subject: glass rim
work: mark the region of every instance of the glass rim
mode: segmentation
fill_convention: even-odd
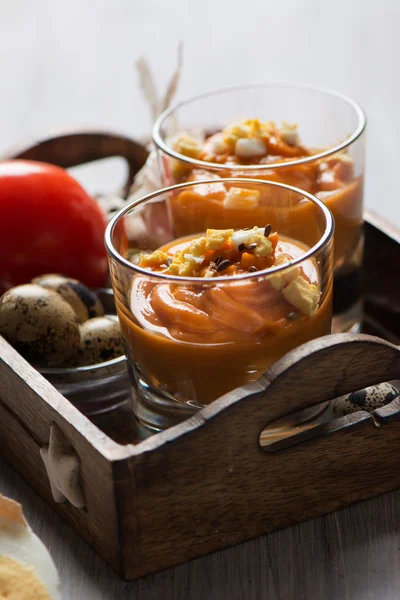
[[[157,190],[133,201],[116,213],[107,225],[104,238],[106,249],[109,256],[114,259],[121,265],[139,274],[163,281],[192,284],[197,283],[210,283],[235,282],[246,280],[252,280],[280,272],[299,264],[312,257],[332,239],[334,231],[334,221],[331,212],[321,200],[309,193],[300,189],[286,184],[270,181],[248,178],[222,178],[218,181],[224,183],[254,184],[279,188],[294,192],[310,201],[320,209],[325,219],[325,230],[318,242],[299,257],[282,265],[268,268],[256,272],[233,276],[221,276],[209,278],[201,277],[186,277],[154,272],[132,263],[123,257],[115,248],[112,241],[112,237],[115,227],[119,220],[136,207],[159,196],[178,190],[205,184],[215,184],[215,179],[181,183]]]
[[[272,81],[268,82],[259,82],[216,88],[193,96],[170,106],[156,119],[152,131],[152,138],[155,146],[171,157],[198,167],[219,170],[223,169],[225,165],[203,161],[183,155],[170,148],[161,135],[161,128],[165,121],[175,112],[181,108],[194,102],[200,100],[223,93],[252,89],[274,87],[283,87],[307,90],[321,93],[341,100],[350,106],[355,112],[358,118],[357,126],[347,139],[333,147],[313,155],[291,160],[272,163],[265,165],[226,165],[227,169],[231,171],[265,171],[296,166],[312,162],[339,152],[348,147],[359,138],[365,129],[367,120],[365,112],[359,104],[351,98],[337,91],[315,85],[303,83],[293,83],[289,81]]]

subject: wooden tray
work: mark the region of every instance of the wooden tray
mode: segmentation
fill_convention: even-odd
[[[366,239],[365,272],[366,302],[365,330],[382,337],[349,334],[330,336],[310,342],[288,354],[271,368],[261,380],[224,396],[189,420],[141,442],[137,441],[132,413],[126,408],[89,420],[80,413],[10,346],[0,337],[0,448],[3,456],[118,572],[131,579],[174,565],[262,534],[345,506],[399,487],[398,452],[400,437],[400,409],[397,401],[370,414],[362,411],[319,426],[292,439],[292,443],[264,451],[259,444],[260,434],[267,424],[286,415],[372,384],[400,378],[400,303],[397,278],[400,260],[400,234],[373,215],[368,215],[365,229]],[[51,466],[57,458],[53,484],[54,501],[42,454]],[[132,172],[141,165],[135,150],[132,160]],[[127,157],[124,148],[120,145],[117,153]],[[61,163],[71,167],[78,159],[73,160]],[[44,154],[41,158],[50,162],[52,155]],[[92,152],[91,159],[99,157]]]

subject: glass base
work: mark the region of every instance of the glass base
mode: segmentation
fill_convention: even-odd
[[[193,416],[202,407],[194,407],[180,402],[167,395],[163,395],[148,386],[142,378],[137,387],[132,387],[132,395],[133,411],[138,422],[138,430],[140,438],[144,439],[155,433],[162,431],[179,423]],[[263,433],[269,440],[265,444],[271,443],[277,439],[291,435],[296,428],[302,426],[306,427],[308,422],[312,422],[314,427],[316,419],[323,419],[329,410],[329,401],[316,406],[299,411],[280,421],[273,424],[272,430],[266,429]]]
[[[142,427],[155,433],[173,426],[193,416],[199,409],[195,407],[177,400],[167,394],[155,390],[140,377],[136,381],[136,386],[131,386],[133,411],[137,420]]]

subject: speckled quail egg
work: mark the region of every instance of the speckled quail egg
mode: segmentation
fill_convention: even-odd
[[[35,366],[51,366],[66,363],[79,352],[80,340],[79,322],[76,315],[70,304],[57,293],[35,284],[24,284],[8,290],[0,299],[0,332],[11,345]]]
[[[105,316],[87,320],[80,328],[81,335],[80,362],[81,365],[92,365],[110,360],[124,354],[124,350],[119,322],[117,318],[113,316]]]
[[[104,309],[96,294],[87,287],[75,279],[67,278],[58,274],[44,274],[32,280],[32,283],[36,284],[59,293],[73,308],[81,324],[90,318],[104,316]]]
[[[395,387],[389,383],[383,383],[365,388],[340,397],[333,401],[333,414],[335,418],[361,411],[371,412],[388,404],[400,396],[400,392]]]

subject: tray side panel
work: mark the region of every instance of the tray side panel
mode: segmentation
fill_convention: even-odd
[[[77,422],[85,432],[86,423],[91,435],[96,435],[96,428],[15,352],[0,337],[1,350],[6,349],[15,360],[10,366],[2,353],[0,363],[0,450],[2,455],[44,498],[56,510],[76,529],[78,533],[118,570],[120,569],[120,554],[112,464],[76,427]],[[50,427],[53,422],[57,424],[80,458],[80,480],[86,503],[85,509],[77,509],[68,503],[60,504],[55,503],[51,494],[49,482],[40,453],[40,448],[49,443]],[[98,436],[103,436],[107,447],[107,437],[99,431]],[[67,414],[68,418],[62,415],[60,410]]]
[[[264,452],[259,445],[259,435],[267,424],[285,415],[377,382],[400,376],[400,349],[379,339],[360,335],[337,335],[315,340],[287,355],[266,373],[263,390],[261,382],[234,391],[218,400],[190,420],[138,445],[136,459],[129,463],[135,480],[136,494],[136,515],[129,514],[130,493],[125,469],[116,475],[119,505],[126,525],[123,543],[125,576],[134,578],[245,540],[280,527],[332,511],[355,501],[365,499],[399,487],[398,450],[400,439],[400,422],[397,407],[392,420],[378,426],[367,412],[347,417],[340,428],[323,430],[319,437],[298,444],[275,454]]]
[[[250,461],[245,439],[239,455],[237,443],[233,447],[228,441],[223,449],[218,442],[231,434],[231,424],[227,429],[222,422],[211,424],[208,433],[200,430],[191,434],[179,448],[165,448],[164,452],[149,456],[136,470],[136,484],[140,490],[137,507],[140,530],[136,530],[132,521],[132,536],[125,544],[125,576],[130,579],[172,566],[283,527],[315,517],[399,487],[400,477],[397,454],[400,441],[400,423],[377,429],[368,418],[351,429],[324,439],[319,439],[275,455],[268,455],[257,447],[253,448]],[[125,524],[129,525],[129,497],[122,495],[121,509],[125,503]],[[236,422],[237,437],[241,438],[241,423]]]

